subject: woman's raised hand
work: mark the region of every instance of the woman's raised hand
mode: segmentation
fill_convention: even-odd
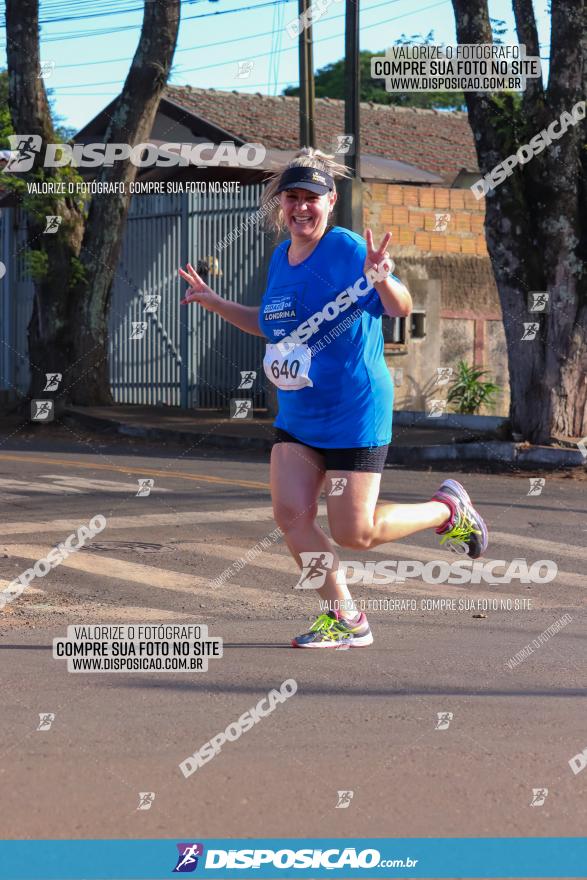
[[[189,285],[188,289],[181,301],[181,304],[187,304],[192,302],[196,302],[207,310],[214,311],[217,304],[222,298],[208,286],[198,274],[191,264],[188,262],[185,270],[180,267],[178,271],[180,275]]]
[[[364,274],[371,270],[381,275],[383,280],[394,268],[394,262],[387,248],[392,236],[392,232],[386,232],[378,248],[374,246],[372,230],[368,228],[365,231],[365,238],[367,246],[367,253],[364,268]]]

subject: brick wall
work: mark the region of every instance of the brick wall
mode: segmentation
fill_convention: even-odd
[[[408,186],[380,183],[366,183],[364,187],[364,207],[366,218],[376,231],[391,230],[395,247],[408,248],[413,252],[448,253],[487,256],[487,251],[483,226],[485,205],[483,200],[478,201],[468,189],[452,189],[440,187]],[[445,231],[435,231],[438,214],[450,215]]]
[[[455,366],[460,358],[487,371],[501,389],[492,408],[482,412],[507,415],[509,405],[509,388],[506,346],[498,294],[484,236],[484,200],[477,200],[468,189],[451,189],[443,187],[413,186],[365,182],[363,189],[365,226],[372,227],[376,243],[388,229],[393,235],[390,250],[396,264],[396,273],[411,289],[415,308],[424,311],[427,317],[427,339],[409,340],[403,351],[399,349],[389,359],[390,367],[401,367],[405,376],[404,385],[396,390],[396,408],[401,409],[424,409],[432,391],[436,366]],[[438,214],[449,215],[445,231],[434,231]]]

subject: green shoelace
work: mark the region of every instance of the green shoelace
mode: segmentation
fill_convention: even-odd
[[[481,532],[475,528],[473,520],[465,514],[459,514],[458,520],[450,530],[441,536],[440,543],[442,545],[448,543],[453,549],[457,550],[466,551],[466,543],[473,533],[481,536]]]
[[[349,631],[347,627],[340,624],[340,622],[327,614],[321,614],[310,628],[310,632],[320,633],[325,637],[331,640],[336,641],[349,636]]]

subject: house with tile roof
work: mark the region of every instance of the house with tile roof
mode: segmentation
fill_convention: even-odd
[[[447,389],[437,384],[438,368],[455,368],[460,359],[488,371],[502,389],[491,412],[506,415],[509,405],[507,357],[500,305],[485,241],[484,226],[484,199],[478,201],[468,187],[479,176],[473,136],[465,113],[429,110],[361,103],[361,172],[364,225],[372,228],[376,239],[389,229],[392,233],[391,249],[397,273],[413,294],[414,312],[408,319],[383,319],[386,356],[396,384],[396,409],[425,411],[431,399],[443,399]],[[272,96],[168,85],[163,95],[148,140],[155,143],[261,143],[267,152],[261,164],[250,168],[221,166],[202,168],[192,165],[140,169],[139,181],[229,181],[251,193],[292,158],[299,147],[298,97]],[[190,240],[198,248],[198,236],[207,242],[192,260],[202,257],[214,268],[221,293],[223,268],[225,277],[254,251],[264,255],[238,286],[242,293],[251,277],[263,276],[267,255],[275,243],[259,228],[255,234],[265,237],[260,250],[236,242],[240,254],[231,254],[231,245],[213,257],[211,242],[218,228],[209,196],[210,231],[200,225]],[[321,97],[315,101],[316,147],[334,153],[339,135],[344,135],[344,102]],[[78,143],[103,142],[114,101],[79,131],[74,140]],[[241,199],[226,216],[233,218],[244,204]],[[150,196],[135,196],[133,203]],[[206,383],[223,381],[215,376]],[[230,346],[237,344],[229,332]]]

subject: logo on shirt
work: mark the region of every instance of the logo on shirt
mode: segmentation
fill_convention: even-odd
[[[288,320],[295,320],[295,310],[291,309],[292,310],[285,310],[277,312],[269,313],[264,316],[267,321]]]
[[[291,305],[290,300],[280,300],[282,301],[273,302],[269,303],[265,308],[265,313],[269,313],[283,310],[284,309]]]
[[[282,296],[278,298],[270,301],[264,305],[263,310],[264,319],[268,322],[282,321],[291,323],[296,320],[296,316],[295,295]]]

